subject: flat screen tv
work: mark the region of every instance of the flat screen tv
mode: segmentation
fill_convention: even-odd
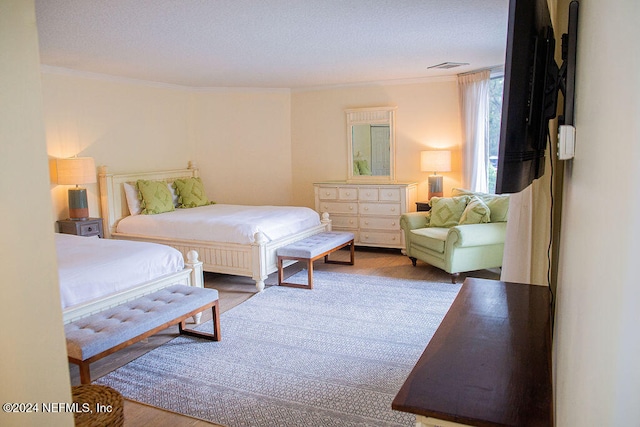
[[[520,192],[544,173],[549,120],[555,117],[558,87],[557,83],[559,70],[554,59],[555,39],[546,0],[510,0],[509,8],[504,78],[503,103],[497,169],[496,194]]]

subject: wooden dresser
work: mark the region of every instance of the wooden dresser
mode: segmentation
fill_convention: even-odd
[[[467,278],[450,309],[392,403],[392,409],[416,414],[416,426],[523,426],[550,427],[554,425],[552,387],[550,296],[548,287],[471,278]]]
[[[349,231],[354,233],[356,245],[363,246],[382,247],[404,249],[404,237],[399,222],[400,215],[406,212],[415,211],[417,196],[417,183],[376,184],[352,183],[334,181],[314,183],[315,201],[315,209],[320,213],[327,212],[330,216],[333,230]]]

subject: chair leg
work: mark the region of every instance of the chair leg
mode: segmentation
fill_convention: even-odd
[[[453,273],[452,272],[451,277],[452,284],[456,284],[456,281],[460,274],[461,273]]]
[[[417,262],[417,258],[411,257],[410,258],[410,259],[412,263],[412,264],[415,268]]]

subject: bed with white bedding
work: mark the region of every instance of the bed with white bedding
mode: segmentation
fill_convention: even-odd
[[[255,281],[258,291],[264,290],[264,281],[270,273],[277,271],[276,250],[280,247],[315,234],[332,229],[328,216],[321,218],[314,210],[302,207],[268,206],[248,206],[215,204],[151,215],[130,215],[125,194],[124,184],[131,184],[141,180],[163,181],[170,185],[174,180],[197,177],[198,169],[191,166],[187,169],[127,174],[108,174],[105,167],[99,169],[99,180],[102,215],[106,222],[105,235],[112,238],[160,243],[174,247],[184,254],[195,249],[200,255],[205,271],[251,277]]]
[[[168,246],[138,242],[132,242],[55,233],[55,239],[59,276],[60,291],[64,322],[67,323],[159,289],[175,284],[203,286],[202,269],[195,252],[191,253],[186,263],[180,252]]]

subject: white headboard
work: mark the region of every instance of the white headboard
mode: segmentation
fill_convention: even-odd
[[[190,161],[187,169],[168,170],[164,171],[145,172],[122,174],[108,174],[106,166],[99,166],[98,171],[101,212],[102,213],[104,234],[108,239],[115,231],[118,222],[123,218],[129,215],[129,211],[123,186],[123,183],[130,183],[135,184],[137,180],[143,179],[145,180],[164,181],[171,183],[176,179],[194,177],[198,177],[198,168]]]

